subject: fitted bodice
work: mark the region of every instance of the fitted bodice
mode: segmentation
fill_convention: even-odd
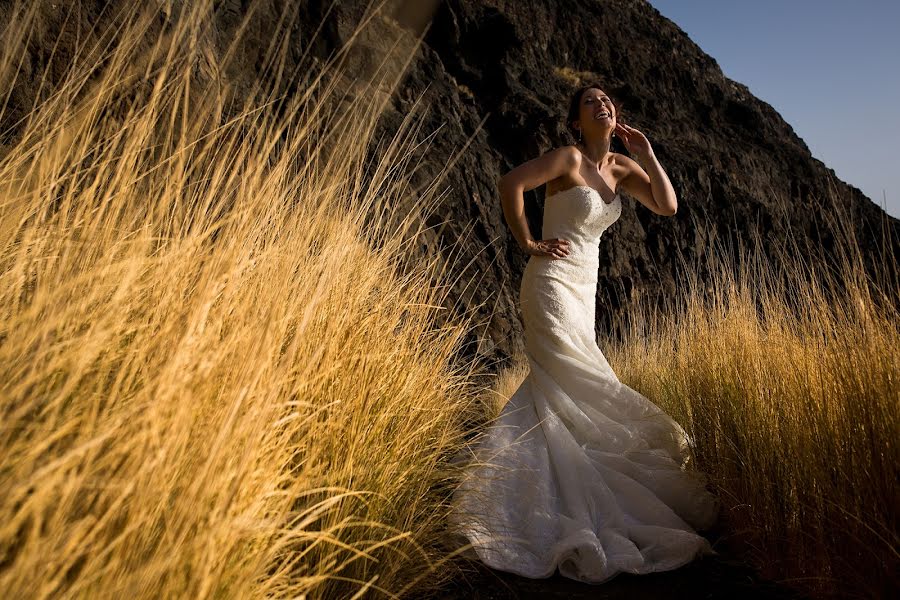
[[[596,189],[586,185],[577,185],[551,195],[545,199],[542,229],[542,238],[546,239],[559,238],[569,240],[570,244],[568,259],[575,260],[587,258],[596,259],[598,255],[598,242],[604,231],[618,219],[621,214],[621,199],[618,192],[610,203],[606,203]]]

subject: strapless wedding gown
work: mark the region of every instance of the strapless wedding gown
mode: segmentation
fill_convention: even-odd
[[[647,398],[619,381],[595,340],[595,311],[600,235],[621,216],[621,199],[618,193],[609,204],[590,186],[575,186],[552,195],[545,200],[542,237],[569,239],[571,252],[563,259],[530,256],[521,282],[520,297],[529,374],[476,442],[452,501],[451,522],[457,532],[474,545],[475,556],[490,567],[532,578],[552,577],[557,568],[564,577],[599,584],[622,572],[638,574],[675,569],[702,554],[716,554],[707,540],[694,530],[710,527],[718,515],[718,499],[706,489],[703,474],[689,469],[690,440],[682,427]]]

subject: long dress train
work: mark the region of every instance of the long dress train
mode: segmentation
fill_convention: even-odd
[[[638,574],[675,569],[702,554],[715,554],[707,539],[695,532],[713,524],[719,511],[719,500],[704,487],[704,475],[688,468],[690,440],[683,428],[650,400],[619,381],[595,340],[595,312],[600,235],[621,216],[621,196],[617,195],[609,204],[590,186],[575,186],[549,196],[545,201],[542,237],[569,239],[571,253],[563,259],[530,256],[519,291],[530,372],[475,445],[473,459],[453,497],[451,521],[457,532],[473,544],[478,559],[488,566],[532,578],[546,578],[558,571],[564,576],[589,583],[601,583],[622,572]]]

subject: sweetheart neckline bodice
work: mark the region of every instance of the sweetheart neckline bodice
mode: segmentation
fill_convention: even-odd
[[[617,198],[620,198],[620,193],[616,193],[611,201],[607,202],[605,201],[599,191],[592,187],[588,185],[576,185],[556,192],[545,198],[545,202],[550,199],[564,193],[577,188],[586,188],[591,191],[595,192],[602,202],[606,205],[611,205],[615,202]]]

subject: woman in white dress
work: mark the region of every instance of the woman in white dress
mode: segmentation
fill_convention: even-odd
[[[707,539],[696,532],[714,524],[720,507],[717,498],[706,489],[704,476],[690,466],[690,440],[681,426],[647,398],[619,381],[596,342],[595,312],[600,236],[621,215],[622,190],[656,214],[671,216],[677,211],[677,195],[645,136],[636,129],[617,121],[616,106],[598,85],[578,89],[571,99],[568,124],[578,143],[556,149],[516,167],[500,179],[504,215],[519,246],[530,255],[519,289],[529,374],[472,448],[475,455],[453,497],[452,524],[471,544],[476,557],[490,567],[532,578],[550,577],[558,570],[564,577],[599,584],[622,572],[638,574],[675,569],[706,553],[715,554]],[[547,184],[541,240],[532,239],[524,213],[523,192]],[[614,133],[639,162],[609,150]]]

